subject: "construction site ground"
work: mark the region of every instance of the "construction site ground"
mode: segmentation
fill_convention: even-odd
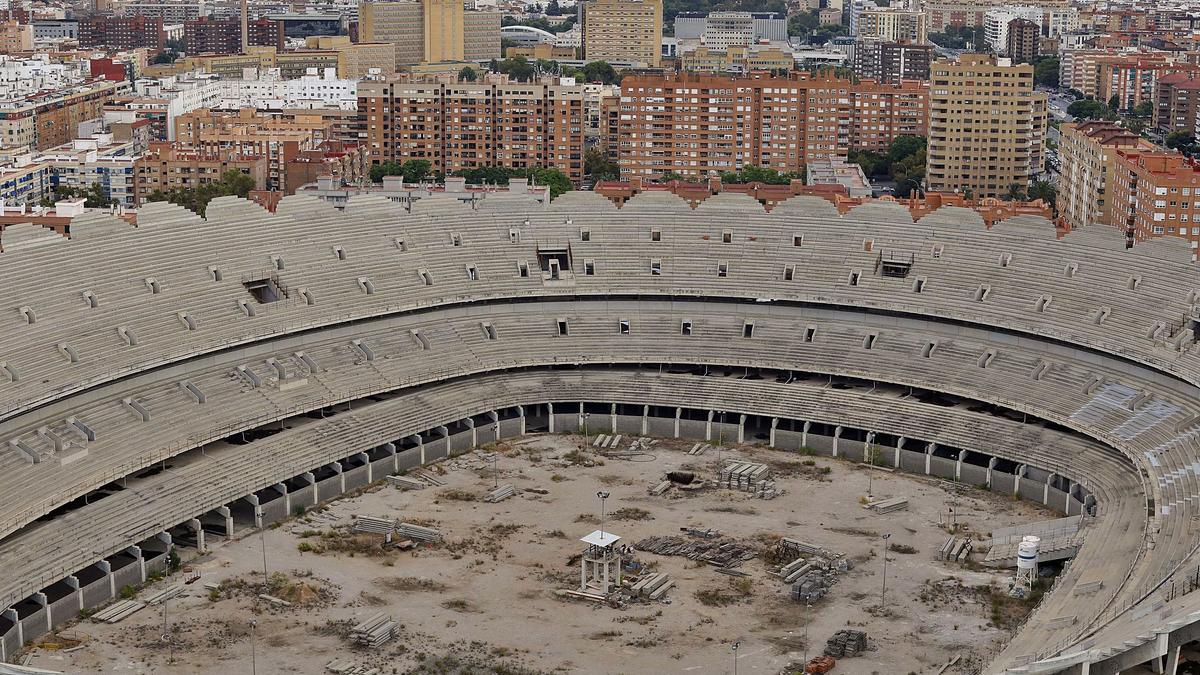
[[[780,496],[769,501],[722,488],[647,494],[667,471],[692,471],[710,481],[717,476],[718,450],[689,456],[693,441],[660,440],[632,459],[601,457],[577,435],[533,435],[446,462],[442,486],[404,492],[379,483],[265,530],[245,530],[202,556],[183,548],[184,569],[138,592],[140,598],[198,572],[201,577],[163,607],[152,605],[113,625],[83,619],[59,632],[84,642],[69,651],[62,641],[28,652],[26,665],[69,673],[241,674],[260,673],[323,673],[329,661],[351,662],[386,673],[729,673],[767,673],[820,654],[827,638],[841,628],[866,630],[872,649],[857,657],[840,660],[833,672],[857,675],[935,672],[955,655],[962,658],[948,673],[973,672],[1028,608],[998,599],[1010,573],[937,561],[937,552],[949,536],[943,524],[952,505],[959,529],[985,539],[992,528],[1055,517],[1044,508],[968,486],[867,467],[857,463],[752,447],[726,448],[721,456],[771,464]],[[762,557],[749,560],[736,569],[746,577],[729,576],[689,559],[635,552],[634,558],[675,581],[664,602],[610,606],[561,597],[554,591],[579,587],[579,538],[600,527],[600,491],[607,491],[605,528],[630,544],[649,536],[683,535],[679,528],[714,528],[728,537],[769,551],[782,535],[846,554],[854,566],[809,610],[789,597],[789,589]],[[353,536],[348,527],[357,515],[395,518],[440,529],[445,542],[408,551],[382,550],[375,535]],[[347,637],[351,626],[381,611],[391,615],[401,626],[398,638],[374,650],[354,646]],[[909,509],[877,516],[860,505],[869,485],[875,497],[906,497]],[[481,501],[497,482],[514,484],[519,494],[497,504]],[[885,608],[881,610],[884,534],[890,534]],[[498,478],[477,453],[498,450]],[[288,608],[257,598],[261,590],[293,603]],[[264,586],[263,549],[270,578]]]

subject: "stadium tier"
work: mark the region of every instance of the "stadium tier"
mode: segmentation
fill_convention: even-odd
[[[1165,238],[1127,249],[1120,231],[1096,227],[1059,237],[1045,220],[1019,217],[987,227],[973,211],[945,207],[915,223],[899,204],[874,201],[841,215],[824,200],[796,196],[768,212],[748,195],[720,194],[693,208],[671,194],[643,192],[620,209],[596,194],[578,191],[542,206],[521,195],[490,194],[480,201],[420,200],[409,209],[378,196],[353,197],[343,212],[315,199],[287,196],[273,214],[236,197],[214,200],[205,219],[165,202],[141,208],[136,228],[107,214],[88,213],[72,223],[70,241],[33,225],[9,226],[0,237],[0,585],[0,657],[165,566],[170,546],[205,547],[241,526],[260,526],[384,476],[530,430],[577,430],[584,421],[620,433],[739,440],[862,460],[873,447],[890,467],[989,487],[1085,517],[1085,542],[1032,615],[987,667],[991,673],[1114,672],[1156,659],[1169,668],[1181,645],[1200,636],[1200,593],[1178,593],[1200,566],[1200,368],[1194,323],[1200,309],[1200,279],[1186,242]]]

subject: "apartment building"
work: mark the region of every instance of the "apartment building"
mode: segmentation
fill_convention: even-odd
[[[585,58],[590,61],[602,60],[631,63],[649,67],[659,67],[661,60],[661,43],[663,16],[663,0],[587,0],[584,7],[583,20],[583,45]]]
[[[359,8],[359,38],[360,42],[391,43],[395,45],[395,70],[401,70],[406,66],[431,62],[481,61],[501,57],[500,40],[501,12],[485,10],[465,10],[460,0],[385,0],[378,2],[363,2]]]
[[[165,193],[175,189],[193,189],[202,185],[218,182],[222,174],[234,169],[254,178],[255,189],[268,189],[268,158],[262,155],[245,155],[236,151],[214,154],[177,147],[170,143],[152,143],[148,152],[134,161],[133,172],[133,202],[141,206],[156,190]]]
[[[332,135],[332,123],[318,115],[301,116],[291,120],[261,117],[254,108],[228,113],[203,108],[179,116],[176,120],[175,142],[180,149],[193,151],[204,157],[215,158],[232,152],[245,157],[259,156],[267,158],[267,174],[264,189],[283,190],[286,185],[286,165],[307,150],[318,148]]]
[[[0,21],[0,53],[5,54],[27,51],[33,49],[33,26],[28,24],[22,24],[15,20]]]
[[[395,73],[395,45],[387,42],[366,42],[352,43],[348,36],[315,36],[306,39],[306,47],[311,50],[333,51],[339,54],[338,78],[362,78],[373,72],[384,75]]]
[[[920,45],[907,42],[898,42],[878,40],[861,40],[854,43],[851,68],[858,77],[873,79],[886,84],[898,84],[903,80],[929,80],[933,51],[933,45]]]
[[[583,85],[567,84],[492,82],[468,83],[419,82],[403,76],[384,80],[359,82],[358,112],[365,129],[371,164],[424,158],[430,162],[433,171],[447,172],[490,166],[505,166],[515,168],[556,167],[577,184],[583,177],[585,94]]]
[[[678,59],[682,70],[694,72],[725,73],[746,73],[756,70],[790,70],[794,68],[795,62],[792,52],[778,46],[766,45],[754,45],[752,46],[734,46],[721,50],[701,46],[679,54]]]
[[[1097,57],[1097,99],[1104,101],[1117,97],[1119,111],[1129,112],[1143,101],[1154,101],[1155,83],[1159,77],[1172,73],[1200,74],[1200,65],[1180,61],[1168,53],[1142,53]]]
[[[622,82],[618,129],[618,155],[623,175],[653,177],[668,172],[697,177],[754,166],[776,169],[781,172],[800,172],[806,163],[816,158],[844,157],[850,147],[878,150],[886,149],[899,134],[925,135],[928,121],[928,90],[922,82],[909,81],[898,87],[869,80],[854,82],[827,74],[815,77],[798,71],[782,77],[759,72],[743,77],[735,77],[686,73],[640,73],[627,76]]]
[[[1129,242],[1134,243],[1161,236],[1185,237],[1193,250],[1193,261],[1200,243],[1200,164],[1177,152],[1157,149],[1142,151],[1117,151],[1117,160],[1114,164],[1116,192],[1112,201],[1113,225],[1124,228]]]
[[[69,142],[76,137],[80,122],[100,118],[105,104],[116,92],[116,83],[103,80],[62,87],[58,90],[34,94],[0,103],[0,148],[16,148],[28,146],[35,150],[42,150]]]
[[[1040,36],[1040,26],[1035,22],[1021,18],[1014,18],[1008,24],[1004,53],[1016,63],[1034,63],[1038,60]]]
[[[116,17],[112,16],[93,16],[79,23],[79,43],[81,47],[106,47],[116,49],[129,49],[146,48],[154,52],[162,51],[165,46],[166,38],[161,18],[142,16]]]
[[[1028,64],[1012,65],[1009,60],[980,54],[964,54],[956,61],[939,60],[933,64],[930,88],[930,120],[927,156],[927,187],[933,191],[969,191],[974,198],[1005,195],[1013,183],[1024,189],[1042,170],[1044,141],[1047,123],[1047,95],[1034,90],[1033,66]]]
[[[1109,200],[1118,194],[1115,182],[1117,174],[1114,165],[1119,150],[1149,150],[1154,146],[1127,129],[1111,121],[1089,121],[1062,124],[1059,151],[1061,162],[1061,174],[1058,183],[1057,207],[1061,216],[1071,230],[1098,224],[1112,224]]]
[[[984,35],[988,48],[994,52],[1007,55],[1006,49],[1008,42],[1009,27],[1013,20],[1022,19],[1032,22],[1037,25],[1040,32],[1043,15],[1043,10],[1040,6],[1028,5],[1004,5],[991,8],[985,12],[984,21]]]
[[[928,31],[937,33],[945,31],[950,26],[974,28],[983,27],[987,11],[1000,5],[994,0],[928,0],[922,4],[928,19]],[[1078,27],[1079,19],[1078,11],[1070,6],[1070,0],[1038,0],[1034,2],[1022,2],[1021,5],[1032,5],[1042,9],[1045,23],[1053,25],[1052,35],[1071,30],[1070,26]]]
[[[1158,77],[1155,83],[1152,114],[1152,126],[1164,134],[1176,131],[1195,133],[1200,109],[1200,76],[1194,73],[1173,73]]]
[[[189,54],[235,54],[242,52],[240,21],[234,19],[216,20],[206,17],[184,22],[184,41]],[[248,44],[254,46],[267,46],[282,51],[285,43],[282,23],[267,19],[259,19],[247,23]]]
[[[852,34],[861,39],[875,39],[895,42],[902,41],[919,44],[927,43],[927,17],[923,12],[896,7],[880,7],[871,2],[855,15],[855,22],[851,28]]]

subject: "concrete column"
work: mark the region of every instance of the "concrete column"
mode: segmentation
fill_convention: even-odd
[[[277,483],[271,487],[280,494],[282,499],[284,502],[285,518],[290,517],[292,513],[290,496],[285,483]]]
[[[83,598],[80,588],[81,586],[78,577],[71,575],[64,579],[65,583],[73,589],[78,602],[79,611],[83,611],[84,607]]]
[[[203,553],[208,551],[205,544],[205,534],[201,523],[199,519],[193,518],[187,524],[194,532],[196,539],[198,552]]]
[[[115,584],[115,579],[111,569],[111,563],[106,560],[97,561],[97,566],[107,579],[110,590],[109,598],[115,597],[116,593]]]
[[[1049,491],[1051,483],[1057,475],[1052,473],[1047,476],[1046,481],[1043,487],[1043,505],[1049,505]]]
[[[811,426],[811,422],[807,421],[803,422],[801,445],[803,447],[807,447],[808,434],[810,430]]]
[[[643,405],[643,412],[641,430],[641,436],[648,436],[648,422],[650,409],[650,405]]]
[[[776,435],[777,427],[779,422],[779,418],[773,417],[771,421],[769,440],[769,447],[774,448],[776,444]]]
[[[581,559],[580,577],[581,579],[580,589],[582,590],[586,588],[588,566],[586,557]]]
[[[233,520],[230,508],[226,506],[220,506],[215,509],[216,513],[224,518],[225,522],[225,530],[227,537],[232,537],[233,529]]]
[[[464,420],[464,423],[470,431],[471,435],[470,446],[473,448],[478,446],[478,433],[474,419],[469,417]]]
[[[715,413],[714,411],[710,410],[707,416],[705,432],[705,440],[710,442],[713,440],[712,435],[712,430],[713,420]]]
[[[344,493],[346,491],[344,470],[340,462],[335,461],[328,466],[336,472],[339,486],[339,494]]]
[[[995,457],[991,457],[989,460],[986,472],[986,484],[990,489],[992,486],[992,474],[995,467],[999,459]]]
[[[520,424],[519,431],[519,436],[524,436],[526,433],[526,418],[525,411],[523,406],[517,406],[519,417]]]
[[[22,626],[17,611],[11,607],[3,611],[3,616],[13,622],[15,629],[17,632],[18,644],[23,645],[25,643]],[[12,655],[4,654],[2,656],[6,659]],[[2,649],[3,641],[0,641],[0,649]]]
[[[393,462],[393,471],[399,471],[398,462],[398,455],[395,444],[389,442],[384,444],[381,447],[387,451],[391,457]]]
[[[737,444],[745,444],[745,424],[748,416],[744,414],[740,414],[739,417],[737,437]]]
[[[927,444],[925,454],[925,475],[931,475],[931,459],[938,444],[931,442]]]
[[[617,404],[612,403],[610,409],[610,428],[614,436],[617,432]]]
[[[1182,645],[1177,645],[1173,648],[1170,648],[1166,656],[1166,661],[1164,665],[1164,671],[1166,675],[1177,675]]]
[[[1015,496],[1019,495],[1020,483],[1026,472],[1026,465],[1019,465],[1014,473],[1014,482],[1013,495]]]
[[[307,472],[303,474],[303,478],[307,481],[309,485],[313,487],[312,494],[312,502],[311,506],[316,506],[319,502],[319,496],[318,496],[315,484],[316,483],[315,476],[312,472]]]
[[[872,431],[868,431],[865,436],[862,455],[864,463],[873,465],[879,458],[874,457],[872,452],[876,434]]]
[[[51,613],[50,613],[48,605],[48,600],[44,592],[34,592],[31,597],[44,611],[44,616],[46,623],[46,630],[51,631],[53,630]]]
[[[958,454],[956,463],[955,472],[955,481],[961,481],[961,471],[964,460],[965,460],[966,452],[965,450],[961,450]]]
[[[139,546],[134,545],[126,548],[124,552],[136,558],[135,564],[138,566],[140,582],[144,583],[147,578],[144,556],[142,550]]]
[[[893,468],[900,469],[900,461],[901,451],[908,440],[903,437],[899,437],[894,451]]]
[[[419,434],[408,437],[415,442],[418,448],[419,452],[420,465],[424,466],[426,462],[426,456],[424,442],[421,436]]]
[[[556,428],[554,414],[554,403],[547,403],[548,415],[548,429],[549,433],[556,433]]]
[[[839,446],[840,438],[843,428],[844,427],[840,426],[835,427],[833,439],[832,450],[832,457],[839,457]]]
[[[439,425],[436,430],[440,433],[446,448],[446,455],[448,459],[451,454],[451,446],[448,427],[444,425]]]
[[[359,453],[353,457],[362,461],[367,468],[367,472],[368,478],[367,482],[370,483],[374,482],[373,477],[373,471],[370,458],[367,453]]]
[[[245,497],[252,507],[253,511],[254,525],[255,528],[263,528],[263,517],[261,505],[259,497],[255,494],[250,494]]]
[[[675,438],[680,438],[680,422],[682,414],[682,407],[677,407],[674,421],[673,436]]]

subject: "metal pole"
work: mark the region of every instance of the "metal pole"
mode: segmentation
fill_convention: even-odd
[[[256,667],[255,640],[255,635],[257,622],[254,618],[250,620],[251,634],[250,640],[252,663],[252,675],[256,675],[257,672]]]
[[[738,668],[737,657],[737,652],[740,646],[740,642],[735,641],[732,646],[733,668],[733,675],[737,675]]]
[[[492,461],[493,467],[494,483],[494,487],[498,488],[498,453],[493,453]]]
[[[805,630],[804,639],[804,661],[806,665],[808,661],[808,651],[809,627],[809,623],[811,619],[811,602],[806,600],[806,606],[804,630]]]
[[[266,589],[268,582],[267,556],[265,542],[265,527],[260,527],[260,539],[262,547],[264,582],[264,587]]]
[[[886,585],[887,563],[887,559],[890,533],[882,535],[885,546],[884,550],[883,569],[883,575],[881,597],[881,609],[885,608],[886,604]]]
[[[598,491],[597,496],[601,501],[601,508],[600,527],[601,539],[604,539],[604,529],[603,531],[605,514],[605,501],[610,495],[610,493],[606,491]]]

